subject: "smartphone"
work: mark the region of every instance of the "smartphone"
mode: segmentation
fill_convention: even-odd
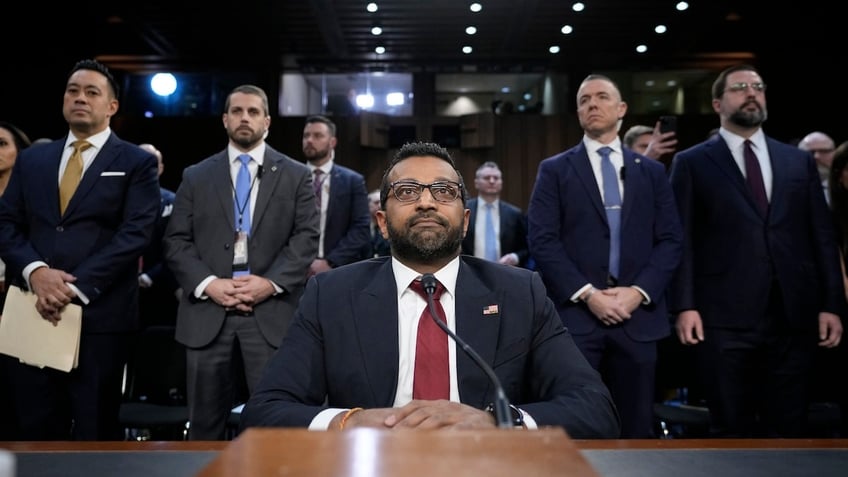
[[[663,133],[671,132],[675,132],[677,128],[677,117],[672,115],[665,115],[659,117],[660,127],[660,132]]]

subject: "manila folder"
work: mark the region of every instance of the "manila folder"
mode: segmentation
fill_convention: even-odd
[[[0,323],[0,352],[17,358],[24,363],[42,368],[46,366],[67,372],[77,367],[81,327],[82,309],[79,305],[69,304],[62,310],[61,319],[56,325],[41,317],[36,308],[37,294],[10,285]]]

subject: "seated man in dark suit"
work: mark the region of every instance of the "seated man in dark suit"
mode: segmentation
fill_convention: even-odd
[[[462,243],[462,253],[509,265],[527,266],[529,255],[527,239],[527,217],[521,209],[514,205],[500,199],[500,194],[503,187],[502,173],[496,163],[487,160],[477,169],[474,182],[479,196],[469,200],[470,219],[468,229]]]
[[[433,143],[413,143],[402,146],[382,178],[379,226],[390,242],[393,256],[359,262],[312,277],[308,283],[291,328],[265,370],[257,388],[244,408],[241,425],[304,427],[312,429],[344,429],[363,426],[385,429],[494,428],[497,422],[488,409],[497,392],[486,372],[436,325],[419,287],[423,275],[435,276],[437,312],[443,324],[465,339],[493,369],[512,403],[513,424],[527,427],[562,426],[573,438],[616,438],[620,429],[618,415],[606,386],[579,351],[559,318],[538,275],[525,269],[500,266],[474,257],[460,256],[460,245],[469,220],[463,181],[448,151]],[[421,336],[428,326],[436,330],[429,341]]]

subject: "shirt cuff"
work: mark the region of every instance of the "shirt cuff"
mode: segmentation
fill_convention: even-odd
[[[536,422],[529,413],[525,412],[522,408],[518,408],[521,413],[523,418],[523,422],[527,430],[528,429],[538,429],[538,426]]]
[[[205,293],[205,289],[210,283],[218,277],[211,275],[206,278],[195,288],[194,293],[195,298],[200,299],[206,299],[209,297]]]
[[[316,431],[319,430],[328,430],[332,419],[340,413],[347,411],[347,409],[335,408],[329,408],[322,411],[317,415],[313,419],[308,427],[308,430]]]
[[[570,297],[570,301],[576,303],[580,301],[580,297],[581,297],[583,293],[590,289],[593,286],[590,282],[582,287],[574,294]]]
[[[643,297],[642,305],[648,305],[651,303],[651,299],[649,295],[640,287],[636,285],[631,285],[631,287],[637,290]]]

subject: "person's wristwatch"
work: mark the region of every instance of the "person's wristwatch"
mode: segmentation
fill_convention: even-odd
[[[515,406],[511,404],[509,406],[511,414],[511,421],[514,427],[524,427],[524,420],[522,411]],[[496,414],[495,409],[494,403],[490,403],[486,406],[485,411],[491,413],[497,423],[498,419]]]

